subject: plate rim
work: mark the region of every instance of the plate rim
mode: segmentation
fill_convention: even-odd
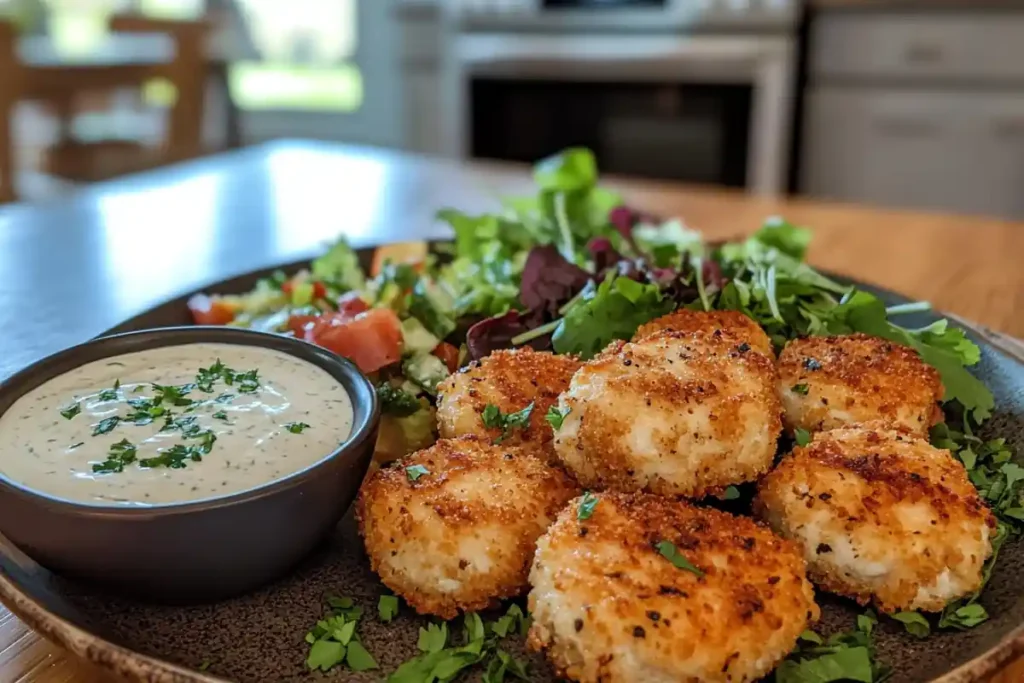
[[[18,586],[17,582],[4,571],[0,569],[0,602],[33,631],[75,655],[114,674],[157,683],[227,683],[228,679],[179,665],[163,659],[132,650],[82,628],[46,608]],[[996,644],[944,674],[932,679],[929,683],[979,683],[995,673],[1012,658],[1024,656],[1024,621],[1002,636]],[[255,269],[214,280],[198,288],[173,295],[117,324],[98,336],[122,333],[127,326],[158,309],[186,301],[193,295],[231,281],[265,277],[277,270],[292,271],[308,266],[310,257],[277,265]],[[890,289],[874,285],[846,276],[837,276],[858,286],[881,291],[909,301],[909,297]],[[364,261],[382,244],[354,248]],[[21,553],[6,537],[0,535],[0,543]],[[836,276],[826,271],[822,271],[825,275]],[[988,341],[981,342],[993,348]]]

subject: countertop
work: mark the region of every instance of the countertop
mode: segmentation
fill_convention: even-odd
[[[514,166],[468,165],[370,149],[280,142],[96,186],[54,204],[0,208],[0,327],[0,378],[55,350],[84,340],[160,302],[225,277],[314,254],[322,243],[344,232],[357,245],[445,236],[431,218],[444,205],[477,212],[496,205],[496,195],[528,191],[530,182],[524,168]],[[1018,266],[1024,250],[1024,224],[981,218],[893,211],[801,201],[779,201],[673,184],[609,180],[633,205],[666,216],[680,216],[712,238],[738,237],[757,228],[766,216],[781,215],[816,230],[809,257],[813,265],[889,288],[1015,336],[1024,337],[1024,270]],[[0,607],[0,680],[39,683],[112,680],[38,637]],[[1024,680],[1024,663],[994,679],[1003,683]]]

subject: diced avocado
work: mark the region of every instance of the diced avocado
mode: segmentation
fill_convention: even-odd
[[[312,282],[300,282],[294,284],[291,293],[291,304],[296,307],[301,306],[306,306],[312,303],[314,295],[314,286]]]
[[[435,395],[439,383],[448,377],[449,373],[446,365],[438,358],[428,353],[420,353],[407,358],[403,364],[403,373],[409,380],[430,394]]]
[[[439,344],[440,340],[428,331],[418,319],[414,318],[408,318],[402,322],[402,329],[404,346],[406,354],[427,353],[431,351]]]

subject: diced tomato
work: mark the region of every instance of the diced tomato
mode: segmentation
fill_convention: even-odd
[[[458,368],[459,350],[452,344],[445,342],[441,342],[433,349],[432,354],[444,362],[450,373],[455,372]]]
[[[321,315],[313,325],[305,329],[304,338],[354,362],[364,372],[369,373],[401,360],[402,334],[400,319],[390,309],[373,309],[359,314],[352,318],[342,312]]]
[[[292,331],[297,338],[305,338],[305,333],[307,328],[312,325],[321,317],[317,315],[293,315],[288,318],[287,325],[288,329]]]
[[[327,293],[326,288],[321,282],[313,282],[313,296],[314,300],[319,299],[325,298]]]
[[[187,304],[195,323],[199,325],[226,325],[234,320],[234,310],[226,303],[203,294],[196,294],[190,298]]]
[[[294,285],[292,280],[286,280],[281,286],[282,292],[290,297],[294,289]]]
[[[349,292],[339,297],[337,304],[338,312],[353,317],[370,309],[370,305],[355,292]]]

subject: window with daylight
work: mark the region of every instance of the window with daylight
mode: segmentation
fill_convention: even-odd
[[[24,14],[38,19],[38,29],[50,34],[57,50],[69,55],[84,54],[97,47],[105,39],[107,18],[114,12],[135,11],[162,18],[191,18],[208,11],[218,25],[213,48],[229,59],[231,95],[240,108],[248,110],[297,110],[354,113],[363,103],[362,75],[354,60],[357,44],[357,0],[6,0],[22,4]]]

